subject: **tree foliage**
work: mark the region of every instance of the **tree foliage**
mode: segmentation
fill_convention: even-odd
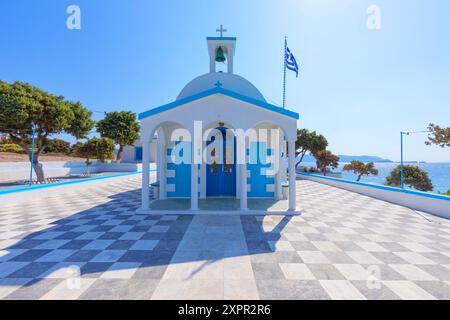
[[[441,128],[441,127],[432,123],[428,126],[430,133],[428,136],[428,141],[425,142],[426,145],[437,145],[443,148],[446,147],[450,147],[450,127],[445,128]]]
[[[44,151],[48,143],[49,136],[61,133],[67,133],[79,138],[85,137],[92,128],[95,123],[90,119],[91,113],[79,102],[66,101],[64,97],[51,94],[29,84],[17,81],[11,84],[0,80],[0,133],[7,134],[9,139],[14,143],[20,145],[29,156],[38,179],[41,183],[46,180],[39,159],[40,154]],[[31,149],[29,143],[31,139],[33,125],[36,129],[36,134],[35,141],[37,150],[34,155],[34,159],[31,159]]]
[[[45,153],[58,153],[68,155],[70,152],[70,143],[66,141],[59,139],[48,139],[46,144]]]
[[[352,161],[348,164],[344,165],[343,170],[346,171],[351,171],[358,176],[356,181],[360,181],[361,177],[364,175],[370,175],[370,174],[374,175],[378,175],[378,171],[375,167],[374,162],[364,163],[360,161],[354,161],[356,160]]]
[[[315,131],[311,132],[306,129],[297,129],[297,139],[295,144],[296,148],[296,156],[300,156],[300,158],[296,165],[297,167],[301,163],[306,153],[309,152],[312,154],[314,154],[322,150],[325,150],[328,145],[327,139],[323,135],[315,133]]]
[[[427,172],[414,165],[405,165],[403,170],[404,174],[404,184],[409,186],[420,191],[432,191],[434,187],[430,178],[429,177]],[[399,165],[393,169],[389,176],[386,177],[385,184],[390,186],[399,187],[401,186],[401,166]]]
[[[96,159],[103,162],[110,159],[114,159],[114,143],[111,139],[107,138],[93,138],[84,143],[77,143],[74,147],[74,155],[87,159],[85,160],[87,170],[87,174],[90,175],[90,167],[92,159]]]
[[[140,127],[136,119],[136,114],[132,112],[128,111],[121,111],[119,112],[112,112],[106,113],[105,118],[101,120],[97,123],[97,130],[101,135],[102,137],[106,137],[112,139],[115,143],[119,145],[119,148],[117,156],[117,162],[120,162],[124,146],[129,145],[133,145],[135,141],[139,138]]]
[[[334,169],[338,167],[339,157],[333,154],[331,151],[327,150],[321,150],[313,154],[316,159],[316,164],[318,169],[324,173],[325,176],[326,174],[327,168],[330,167]]]

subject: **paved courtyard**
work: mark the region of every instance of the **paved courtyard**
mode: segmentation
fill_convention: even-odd
[[[0,203],[0,299],[450,299],[450,221],[419,213],[406,208],[309,181],[298,181],[298,205],[302,210],[301,215],[293,216],[271,215],[135,215],[140,200],[139,175],[108,180],[100,187],[87,184],[83,190],[41,200],[12,204]]]

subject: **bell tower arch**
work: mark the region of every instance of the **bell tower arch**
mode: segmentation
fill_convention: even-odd
[[[210,60],[210,73],[216,73],[216,62],[227,62],[227,73],[233,73],[233,63],[235,51],[236,41],[236,37],[224,37],[223,33],[227,31],[221,24],[221,27],[216,31],[220,33],[220,37],[207,37],[207,41],[208,49]]]

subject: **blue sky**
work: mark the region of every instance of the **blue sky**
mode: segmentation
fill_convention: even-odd
[[[444,0],[236,0],[219,1],[77,0],[42,0],[38,1],[12,0],[0,2],[0,79],[8,81],[21,80],[82,103],[94,112],[94,119],[101,119],[103,111],[132,110],[137,113],[174,100],[185,84],[198,75],[208,72],[208,59],[205,36],[214,36],[218,25],[223,24],[229,31],[226,35],[238,37],[234,72],[253,82],[270,101],[281,105],[283,38],[287,35],[290,49],[295,55],[302,69],[298,80],[292,72],[288,76],[287,106],[301,115],[299,126],[318,131],[327,137],[332,151],[339,154],[368,154],[399,160],[399,130],[423,130],[430,121],[450,127],[450,1]],[[407,160],[450,161],[450,150],[424,146],[425,135],[407,136],[405,154]],[[79,5],[82,13],[81,30],[66,29],[67,7],[72,4]],[[377,4],[381,10],[381,30],[369,30],[366,25],[368,5]]]

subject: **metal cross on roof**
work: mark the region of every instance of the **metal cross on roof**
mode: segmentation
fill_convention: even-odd
[[[218,80],[215,84],[216,87],[219,88],[223,86],[223,84],[219,81]]]
[[[220,37],[223,37],[223,33],[228,31],[226,30],[228,29],[224,29],[222,24],[221,26],[220,24],[220,29],[218,29],[215,31],[220,33]]]

